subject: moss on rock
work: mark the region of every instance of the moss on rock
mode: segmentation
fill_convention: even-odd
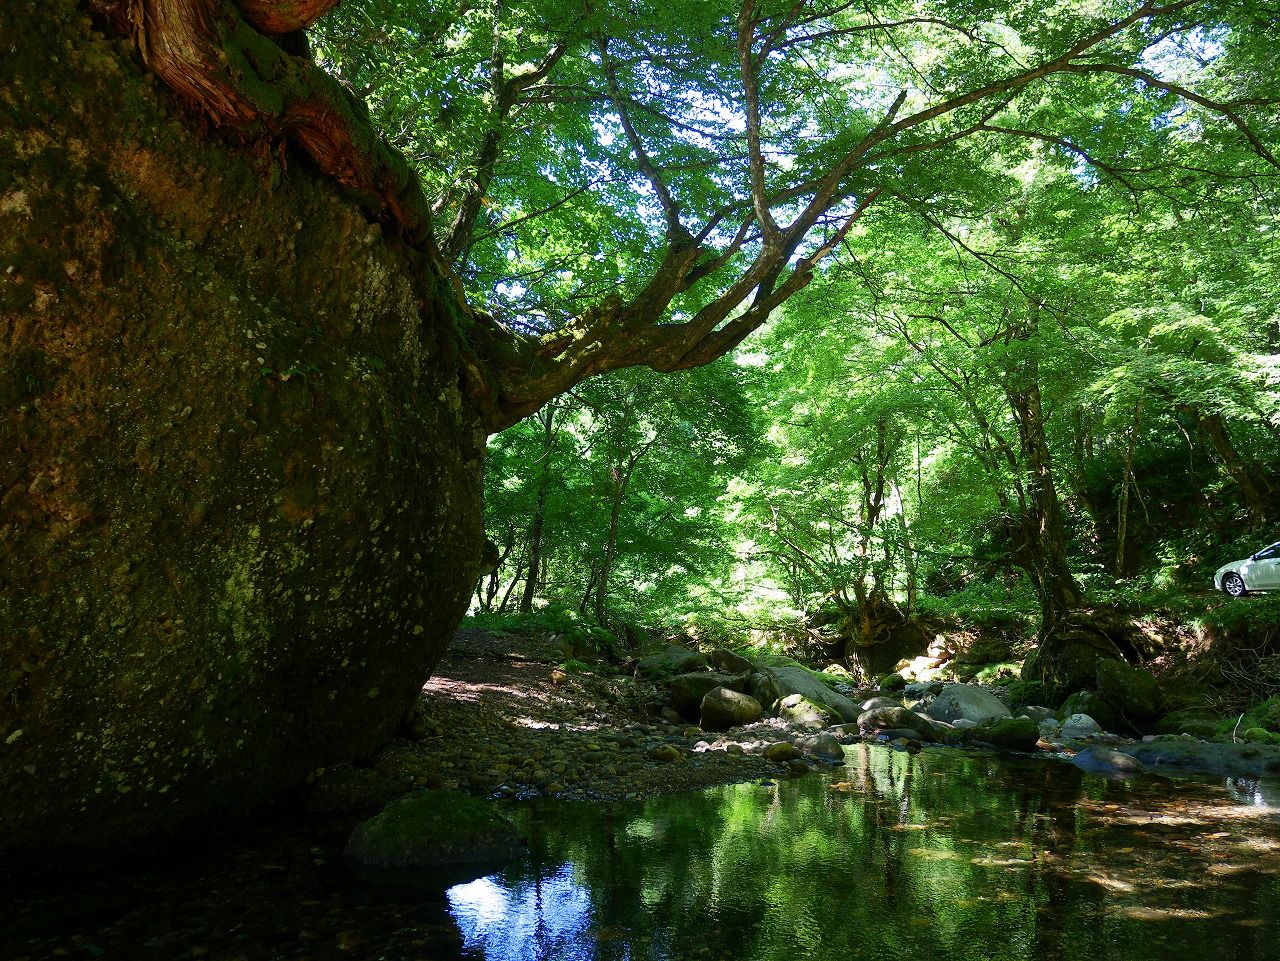
[[[0,4],[0,32],[13,55],[0,58],[0,592],[0,850],[46,863],[143,842],[243,813],[302,781],[313,769],[366,756],[389,738],[447,643],[465,607],[480,553],[483,433],[460,393],[448,283],[435,262],[388,237],[331,183],[296,163],[287,167],[189,128],[147,78],[124,43],[104,38],[72,0]]]

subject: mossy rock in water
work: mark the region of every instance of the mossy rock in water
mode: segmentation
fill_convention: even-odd
[[[1039,728],[1035,721],[1025,717],[995,718],[982,722],[967,732],[966,740],[986,742],[1002,749],[1017,751],[1029,751],[1034,750],[1039,740]]]
[[[1144,721],[1158,716],[1161,710],[1162,698],[1158,683],[1149,672],[1115,659],[1099,658],[1096,666],[1097,694],[1131,721]]]
[[[494,804],[454,791],[419,791],[391,803],[378,814],[357,826],[346,846],[345,856],[358,865],[377,868],[415,868],[509,860],[524,853],[525,842],[512,823],[498,812]]]
[[[897,673],[890,673],[881,677],[878,681],[878,688],[882,691],[902,691],[907,685],[907,681],[903,676]]]
[[[1067,698],[1056,713],[1057,720],[1062,722],[1076,714],[1083,714],[1092,718],[1104,730],[1114,732],[1120,725],[1122,719],[1118,710],[1111,704],[1090,691],[1078,691]]]

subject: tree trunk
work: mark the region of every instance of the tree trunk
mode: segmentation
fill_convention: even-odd
[[[1120,492],[1118,512],[1115,572],[1117,577],[1123,577],[1125,573],[1125,552],[1128,521],[1130,491],[1133,481],[1133,462],[1142,406],[1140,402],[1135,407],[1133,423],[1130,431]]]
[[[321,768],[368,756],[391,737],[452,635],[480,571],[484,423],[465,395],[453,282],[427,249],[416,249],[371,221],[341,185],[303,161],[282,166],[261,125],[249,148],[193,129],[117,40],[103,37],[73,0],[5,0],[0,12],[0,349],[0,677],[0,849],[8,862],[89,862],[86,850],[119,849],[242,815]],[[364,167],[345,183],[377,195]]]
[[[542,570],[542,541],[549,476],[549,462],[554,440],[554,427],[555,407],[548,407],[538,415],[544,424],[543,458],[539,478],[534,518],[531,527],[529,550],[529,573],[519,607],[520,613],[531,613]]]
[[[1239,487],[1254,525],[1259,526],[1271,516],[1272,487],[1264,474],[1246,460],[1236,449],[1221,414],[1215,413],[1208,415],[1197,415],[1199,429],[1210,441],[1228,473]]]
[[[1028,553],[1025,560],[1034,570],[1034,577],[1038,584],[1042,613],[1041,635],[1046,636],[1082,602],[1082,593],[1071,570],[1067,557],[1065,528],[1048,446],[1038,384],[1033,372],[1021,386],[1007,388],[1007,395],[1018,426],[1023,467],[1027,477],[1027,501],[1023,516]]]
[[[624,476],[619,469],[615,469],[615,486],[612,500],[610,522],[603,558],[596,583],[595,615],[598,622],[603,624],[606,612],[609,577],[615,558],[619,523],[622,505],[630,478],[629,469]]]

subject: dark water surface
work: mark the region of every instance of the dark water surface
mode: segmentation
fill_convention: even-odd
[[[1159,959],[1210,961],[1280,960],[1280,787],[1243,781],[1101,780],[1062,763],[941,751],[908,754],[861,745],[851,749],[845,767],[775,784],[743,784],[625,804],[542,801],[509,809],[531,838],[530,856],[489,873],[474,871],[408,888],[383,888],[351,877],[339,860],[334,836],[276,833],[163,872],[96,883],[72,892],[32,892],[0,908],[0,958],[437,959],[640,961],[644,959],[929,959],[953,961]]]

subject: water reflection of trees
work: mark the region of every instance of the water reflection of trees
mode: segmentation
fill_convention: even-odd
[[[1257,859],[1243,863],[1236,875],[1215,880],[1209,868],[1231,860],[1231,851],[1196,847],[1193,827],[1186,836],[1152,833],[1141,820],[1169,807],[1170,786],[1116,784],[1085,776],[1070,766],[953,753],[916,755],[864,747],[832,778],[811,777],[775,785],[738,785],[625,806],[554,805],[528,811],[539,858],[503,876],[515,900],[528,899],[545,878],[569,876],[588,901],[561,895],[553,905],[543,897],[541,911],[577,911],[582,924],[574,929],[558,917],[552,927],[582,931],[574,951],[561,939],[554,954],[486,941],[488,957],[590,957],[607,961],[653,957],[793,958],[799,955],[843,957],[944,950],[954,959],[1156,958],[1166,956],[1168,944],[1204,945],[1223,957],[1258,957],[1278,905],[1275,880]],[[1169,886],[1169,876],[1194,882]]]

